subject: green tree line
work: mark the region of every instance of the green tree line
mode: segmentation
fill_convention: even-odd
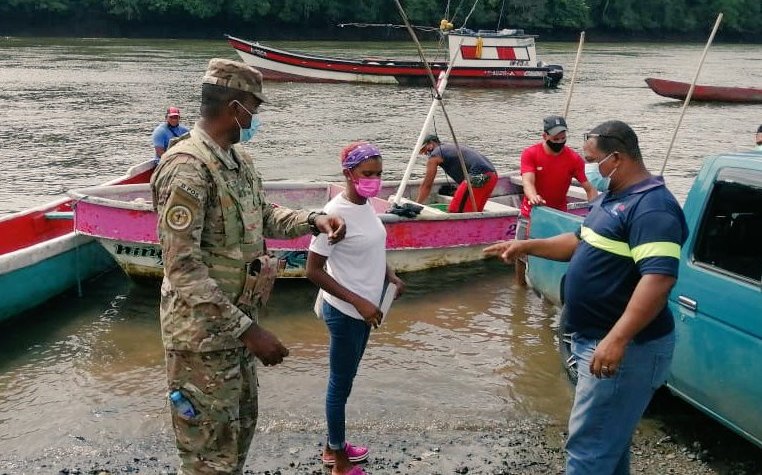
[[[719,11],[724,12],[723,31],[734,33],[749,33],[758,38],[762,14],[762,2],[758,0],[478,0],[466,26],[473,28],[519,27],[528,30],[567,30],[598,29],[621,34],[659,32],[676,33],[707,32]],[[257,25],[309,26],[314,27],[352,22],[375,23],[401,23],[394,0],[90,0],[1,0],[0,16],[17,20],[46,18],[65,22],[80,18],[97,18],[138,24],[162,17],[172,16],[194,20],[230,20]],[[403,5],[412,22],[419,25],[436,26],[442,18],[447,18],[457,27],[461,26],[474,5],[474,0],[402,0]]]

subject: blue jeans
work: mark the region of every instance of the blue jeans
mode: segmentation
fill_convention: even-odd
[[[345,407],[352,388],[353,382],[366,347],[370,332],[370,326],[363,320],[359,320],[346,315],[324,301],[323,308],[323,316],[330,335],[329,360],[329,378],[326,396],[326,415],[328,430],[328,444],[331,449],[336,450],[343,449],[345,442]]]
[[[598,379],[590,373],[589,364],[599,341],[582,337],[574,333],[572,340],[572,352],[577,361],[579,377],[576,387],[574,403],[569,422],[569,436],[566,444],[567,462],[566,475],[629,475],[629,459],[631,438],[642,415],[656,390],[666,381],[675,343],[675,336],[673,332],[654,340],[642,343],[630,343],[626,349],[624,357],[614,376]]]

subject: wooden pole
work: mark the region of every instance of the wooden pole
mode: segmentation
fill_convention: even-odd
[[[567,95],[565,106],[562,115],[565,119],[569,112],[572,95],[576,77],[579,63],[585,39],[585,33],[583,30],[580,35],[579,43],[576,57],[574,67],[570,81],[569,88]]]
[[[466,182],[471,203],[475,212],[477,208],[472,186],[470,181],[468,172],[463,155],[458,143],[455,132],[441,96],[438,91],[436,81],[419,41],[399,0],[395,0],[396,5],[408,31],[415,44],[422,61],[424,65],[432,87],[437,95],[436,97],[438,101],[454,142],[459,159],[463,175]],[[454,59],[451,59],[451,64],[454,63]]]
[[[390,196],[390,200],[399,205],[410,178],[414,166],[429,126],[433,118],[434,113],[438,103],[441,99],[447,84],[448,79],[454,63],[454,57],[452,57],[445,73],[440,73],[438,81],[437,88],[435,92],[435,97],[432,101],[430,108],[413,149],[407,166],[397,191],[394,195]]]
[[[676,138],[679,129],[687,108],[690,102],[698,77],[703,65],[705,58],[723,17],[723,13],[719,13],[711,33],[704,49],[689,89],[682,107],[681,113],[674,131],[660,172],[660,176],[664,175],[665,168]]]

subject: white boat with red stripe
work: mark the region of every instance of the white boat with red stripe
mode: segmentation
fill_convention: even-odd
[[[521,30],[480,30],[475,32],[467,29],[459,29],[445,33],[448,42],[449,56],[454,62],[448,84],[452,86],[491,88],[555,88],[563,77],[563,67],[559,65],[549,65],[537,59],[535,44],[536,35],[527,35]],[[348,59],[311,55],[286,51],[227,35],[228,42],[234,47],[244,62],[260,70],[266,79],[277,81],[312,82],[345,82],[430,86],[425,65],[420,61],[376,58]],[[448,61],[432,61],[430,65],[435,77],[447,69]]]

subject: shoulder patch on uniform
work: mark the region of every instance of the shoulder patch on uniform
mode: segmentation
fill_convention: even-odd
[[[160,163],[171,162],[176,165],[186,163],[193,163],[198,160],[194,157],[186,153],[174,153],[165,155],[163,156]]]
[[[172,229],[176,231],[183,231],[190,227],[193,220],[193,213],[187,206],[181,205],[174,205],[166,212],[166,224]]]
[[[201,201],[200,193],[196,190],[189,186],[185,183],[184,182],[180,182],[178,186],[179,188],[187,193],[196,199],[196,200]]]

